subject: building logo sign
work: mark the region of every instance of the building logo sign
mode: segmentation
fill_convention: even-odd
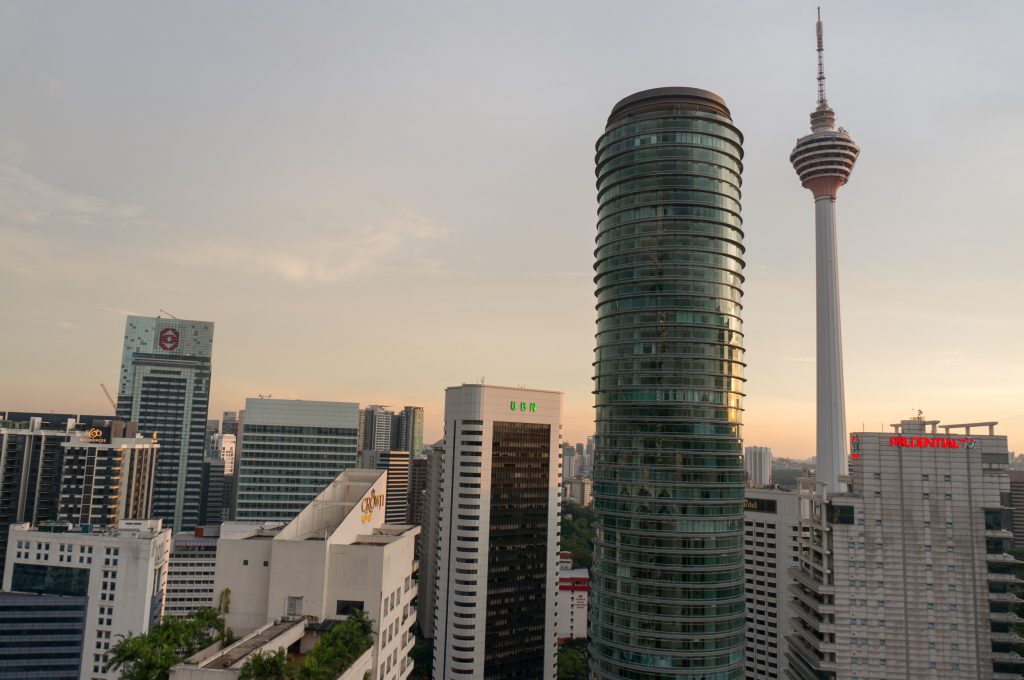
[[[107,432],[100,428],[92,428],[85,432],[86,438],[86,442],[89,443],[105,444],[109,442],[109,438]]]
[[[361,519],[362,523],[366,523],[372,519],[374,510],[385,506],[385,494],[377,495],[374,489],[371,489],[369,496],[364,498],[361,503],[361,509],[362,515]]]
[[[777,514],[777,501],[774,499],[752,498],[746,498],[744,504],[744,509],[748,511],[759,512]]]
[[[891,436],[889,444],[892,447],[915,448],[932,448],[973,449],[975,445],[975,440],[971,437],[952,438],[944,437],[909,437]]]
[[[532,412],[536,412],[537,407],[535,402],[524,402],[510,401],[510,411]]]
[[[161,330],[159,334],[158,341],[159,347],[166,351],[171,351],[178,348],[180,340],[180,334],[178,330],[173,328],[168,327]]]

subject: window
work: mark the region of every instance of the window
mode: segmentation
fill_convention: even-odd
[[[286,613],[289,616],[301,616],[303,608],[303,596],[287,596]]]

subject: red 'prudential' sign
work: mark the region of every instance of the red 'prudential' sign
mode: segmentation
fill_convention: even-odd
[[[974,438],[959,438],[959,439],[939,437],[902,437],[892,436],[890,439],[890,447],[919,448],[951,448],[955,449],[966,448],[973,448],[974,442]]]

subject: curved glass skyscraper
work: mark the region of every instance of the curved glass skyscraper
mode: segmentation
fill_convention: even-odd
[[[740,203],[742,139],[722,98],[704,90],[672,87],[638,92],[615,105],[596,147],[598,215],[595,257],[597,309],[595,380],[597,434],[594,485],[596,528],[590,622],[592,669],[596,678],[722,680],[742,677],[744,641],[743,502],[744,474],[741,453],[743,366],[741,311],[743,255]]]

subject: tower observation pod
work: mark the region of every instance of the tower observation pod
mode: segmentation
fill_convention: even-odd
[[[816,457],[817,480],[825,483],[830,491],[845,490],[838,478],[847,473],[845,408],[836,233],[836,200],[838,189],[847,182],[860,150],[847,131],[835,124],[836,116],[826,99],[823,57],[823,28],[819,10],[817,25],[818,77],[818,93],[817,108],[810,114],[811,134],[799,138],[789,158],[803,186],[813,193],[815,205],[816,277],[816,334],[817,402]]]

